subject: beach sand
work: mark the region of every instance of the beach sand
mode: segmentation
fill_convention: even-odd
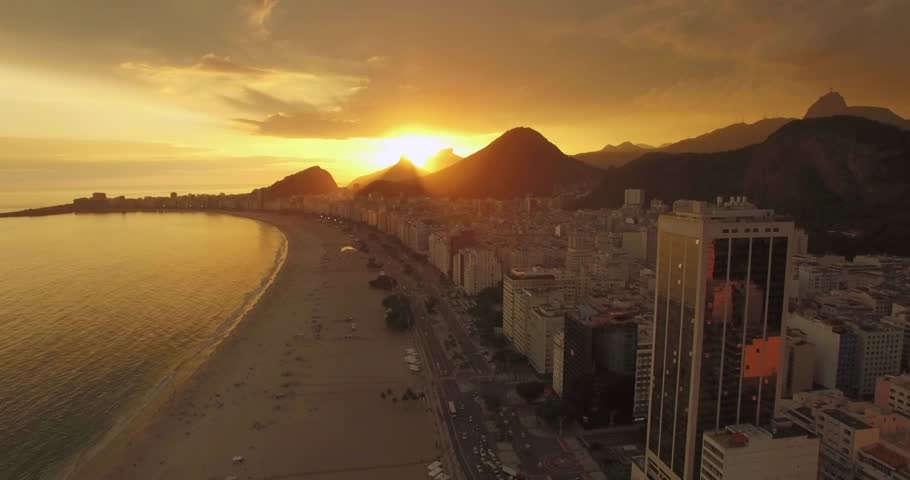
[[[423,400],[394,403],[379,396],[390,388],[399,399],[406,388],[422,391],[423,379],[409,371],[403,359],[405,347],[415,346],[411,335],[390,333],[384,324],[381,300],[387,293],[369,288],[367,282],[376,275],[366,269],[367,254],[340,250],[351,243],[345,233],[299,216],[259,213],[243,215],[275,225],[285,233],[288,241],[287,260],[274,282],[246,317],[187,379],[162,394],[160,399],[98,453],[80,464],[71,479],[255,479],[394,480],[426,478],[426,465],[438,456],[431,417]],[[352,331],[346,317],[352,317],[358,326],[351,339],[344,337]],[[318,340],[314,319],[323,326]],[[234,463],[235,455],[244,459]]]

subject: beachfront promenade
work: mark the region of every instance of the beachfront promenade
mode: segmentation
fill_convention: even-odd
[[[99,453],[87,459],[72,477],[79,479],[223,478],[356,480],[361,479],[393,480],[426,478],[426,465],[439,457],[432,419],[423,400],[392,401],[379,395],[391,389],[397,399],[408,389],[420,392],[426,380],[410,371],[402,358],[404,349],[415,345],[413,336],[389,332],[383,320],[382,292],[368,287],[368,281],[376,274],[366,269],[367,255],[351,250],[341,251],[352,242],[344,232],[295,215],[249,212],[242,214],[278,226],[288,238],[287,261],[271,287],[252,310],[188,379],[178,385],[172,397],[161,399]],[[356,332],[351,336],[350,316],[356,323]]]

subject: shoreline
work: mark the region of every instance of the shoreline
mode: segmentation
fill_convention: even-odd
[[[83,467],[88,464],[98,455],[104,452],[112,442],[133,436],[153,416],[159,414],[162,409],[173,400],[178,390],[196,374],[242,322],[246,321],[249,315],[271,287],[286,264],[289,247],[289,241],[285,232],[280,227],[253,217],[241,215],[234,215],[271,226],[281,233],[283,240],[270,270],[258,288],[250,293],[242,305],[215,328],[210,337],[155,385],[137,405],[132,405],[115,420],[110,428],[94,441],[66,460],[53,472],[52,476],[61,480],[69,480]],[[233,215],[227,212],[210,212],[214,214]]]
[[[202,356],[197,354],[156,397],[126,424],[74,464],[64,478],[224,478],[256,471],[256,478],[289,474],[297,478],[355,479],[364,478],[420,478],[424,465],[434,458],[432,427],[422,404],[399,408],[378,399],[379,385],[396,389],[419,388],[423,377],[415,377],[401,364],[401,374],[386,373],[402,360],[399,347],[409,340],[388,333],[381,321],[363,328],[361,318],[381,311],[381,292],[367,293],[363,306],[351,306],[348,296],[329,287],[330,282],[346,287],[350,278],[365,279],[370,275],[360,252],[346,256],[336,247],[346,241],[342,233],[299,215],[264,212],[215,211],[221,213],[262,222],[277,228],[285,237],[284,260],[245,315],[224,331]],[[358,345],[341,337],[327,338],[339,328],[328,324],[322,339],[304,331],[311,321],[301,322],[300,307],[310,307],[313,322],[322,317],[322,299],[328,296],[327,310],[356,311]],[[347,459],[349,445],[377,433],[370,423],[392,435],[386,443],[378,442],[361,448],[359,457]],[[353,413],[340,408],[349,403],[351,409],[371,416],[358,423],[344,424]],[[308,460],[287,445],[311,443],[312,454]],[[383,368],[360,368],[352,361],[355,354]],[[349,434],[332,433],[328,425],[338,421]],[[245,457],[265,453],[272,459],[255,463]],[[297,367],[317,364],[302,372],[279,369]],[[246,459],[238,464],[231,461],[240,451]],[[191,453],[201,448],[210,450],[200,458]],[[334,261],[340,265],[335,272],[325,271]],[[398,439],[401,427],[412,436]],[[260,363],[270,363],[270,368],[261,369]],[[324,461],[335,457],[335,466]],[[363,390],[374,390],[369,397]],[[208,420],[220,416],[222,421]]]

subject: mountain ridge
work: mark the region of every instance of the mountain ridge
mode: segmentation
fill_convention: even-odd
[[[507,131],[483,148],[452,165],[415,181],[403,182],[393,186],[391,182],[373,183],[370,187],[360,190],[362,194],[376,193],[389,194],[424,194],[434,196],[512,198],[529,194],[538,195],[552,193],[557,186],[576,183],[600,174],[599,170],[568,156],[536,130],[526,127],[517,127]]]
[[[835,251],[848,254],[863,251],[883,251],[894,254],[910,255],[910,132],[895,126],[856,116],[835,116],[795,120],[786,124],[762,142],[735,150],[707,153],[649,153],[623,166],[607,170],[602,183],[578,206],[583,207],[615,207],[621,205],[624,188],[643,188],[647,197],[672,201],[681,198],[710,201],[718,196],[745,195],[761,206],[789,214],[810,231],[810,248],[817,252]]]
[[[430,172],[416,166],[406,157],[402,156],[395,164],[382,169],[356,178],[349,183],[348,187],[356,189],[364,188],[376,181],[381,180],[391,182],[399,182],[411,180],[424,176]]]
[[[282,179],[275,182],[271,186],[254,189],[252,193],[261,191],[264,199],[269,200],[289,197],[295,195],[321,194],[334,192],[338,187],[330,172],[318,166],[314,166],[287,176]]]

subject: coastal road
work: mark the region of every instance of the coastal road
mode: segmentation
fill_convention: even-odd
[[[385,259],[384,270],[399,281],[399,289],[412,298],[411,307],[415,322],[413,332],[424,360],[425,373],[428,380],[428,399],[440,432],[449,437],[440,443],[446,453],[446,464],[457,464],[461,478],[473,480],[494,480],[507,477],[495,463],[496,442],[511,443],[523,471],[529,479],[572,480],[583,477],[573,456],[563,451],[558,440],[551,435],[540,435],[522,422],[521,417],[534,417],[532,406],[506,407],[501,413],[486,417],[482,404],[482,394],[488,392],[502,398],[514,387],[492,382],[494,372],[467,332],[458,312],[454,309],[434,267],[411,259],[404,253],[405,247],[389,237],[371,228],[354,223],[358,237],[369,245],[370,250],[377,258],[387,249],[396,250],[398,254]],[[473,372],[469,374],[459,373],[459,369],[443,345],[447,333],[453,336]],[[426,310],[426,298],[436,297],[438,315],[430,315]],[[456,415],[449,413],[449,400],[456,405]],[[413,266],[410,274],[404,273],[404,261]],[[437,318],[442,321],[442,325],[435,323]]]

